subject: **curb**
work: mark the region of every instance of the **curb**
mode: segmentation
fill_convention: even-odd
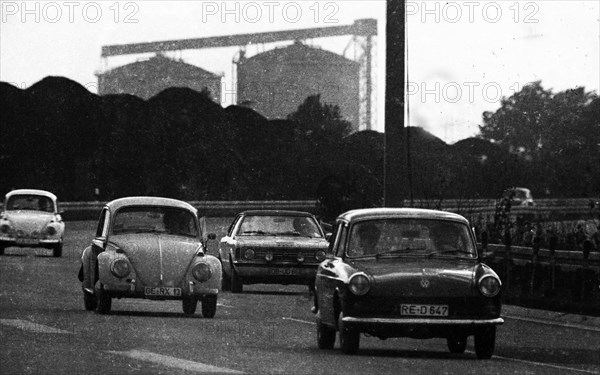
[[[592,327],[600,330],[600,317],[574,314],[535,309],[528,308],[512,305],[503,305],[502,307],[503,311],[502,316],[507,318],[526,319],[539,321],[542,323],[563,325],[564,326],[571,326]]]

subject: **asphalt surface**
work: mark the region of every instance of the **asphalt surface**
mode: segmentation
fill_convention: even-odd
[[[600,374],[600,318],[507,306],[503,307],[504,325],[498,328],[495,356],[488,360],[477,360],[471,337],[464,354],[451,354],[443,339],[417,340],[405,338],[384,340],[362,336],[359,353],[354,356],[342,355],[336,342],[335,350],[318,350],[316,342],[314,316],[310,311],[312,300],[305,286],[255,285],[246,287],[243,294],[221,293],[214,319],[205,319],[199,312],[192,316],[183,315],[180,302],[125,299],[113,301],[113,314],[104,316],[84,310],[80,285],[77,279],[78,259],[82,249],[90,241],[95,222],[68,223],[63,258],[52,258],[51,253],[43,250],[9,248],[0,259],[0,374],[200,374],[223,373],[276,374]],[[218,235],[228,223],[224,222],[208,223]]]

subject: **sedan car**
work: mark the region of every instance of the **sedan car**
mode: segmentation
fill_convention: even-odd
[[[534,206],[534,201],[530,189],[522,187],[511,187],[513,188],[506,189],[503,193],[503,198],[510,201],[512,206]]]
[[[31,189],[18,189],[6,194],[2,213],[0,213],[0,255],[4,253],[5,248],[10,246],[23,247],[40,247],[52,249],[54,257],[61,257],[63,247],[63,236],[65,225],[59,212],[56,196],[48,191]]]
[[[218,291],[221,283],[221,264],[217,258],[205,253],[205,243],[208,238],[215,239],[215,234],[209,234],[205,240],[195,208],[184,202],[172,199],[155,197],[127,197],[108,202],[102,209],[94,238],[90,246],[83,250],[79,278],[82,283],[84,305],[87,310],[96,309],[97,313],[105,314],[110,312],[112,298],[142,298],[150,300],[181,300],[184,314],[195,314],[197,302],[201,300],[203,317],[213,318],[216,312]]]
[[[489,358],[493,355],[497,325],[502,324],[501,311],[501,281],[495,272],[481,261],[477,251],[474,234],[465,218],[456,214],[434,210],[393,208],[355,210],[344,213],[336,219],[330,245],[333,254],[319,265],[316,277],[315,305],[312,311],[317,313],[317,340],[319,348],[332,349],[338,332],[341,350],[349,355],[358,352],[361,333],[384,339],[395,337],[406,337],[418,339],[445,338],[451,353],[464,353],[469,335],[474,337],[475,351],[478,358]]]
[[[223,266],[223,290],[230,290],[234,293],[242,292],[244,284],[262,283],[277,284],[307,284],[312,291],[314,285],[315,275],[318,264],[325,259],[328,243],[323,232],[314,215],[306,212],[294,211],[260,210],[253,210],[239,213],[230,226],[226,236],[221,239],[219,247],[219,256]]]

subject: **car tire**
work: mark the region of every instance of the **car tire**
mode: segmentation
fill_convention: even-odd
[[[217,308],[217,295],[207,295],[209,296],[205,296],[202,300],[202,313],[203,317],[208,318],[212,318],[215,316]]]
[[[191,297],[187,297],[182,300],[182,307],[184,314],[188,315],[192,315],[195,313],[197,306],[197,301],[195,298]]]
[[[474,337],[475,350],[476,354],[479,359],[488,359],[492,357],[494,350],[495,346],[496,330],[496,326],[480,328],[475,334]]]
[[[319,349],[333,349],[334,347],[336,336],[336,331],[335,329],[325,325],[322,323],[320,318],[317,318],[317,341]]]
[[[85,310],[90,311],[96,309],[97,305],[97,300],[95,295],[84,290],[83,293],[83,297]]]
[[[451,337],[447,337],[447,344],[448,348],[451,353],[460,354],[464,353],[467,345],[467,336],[455,336]]]
[[[104,289],[102,284],[98,282],[99,286],[96,290],[96,297],[97,301],[96,312],[99,314],[109,314],[111,310],[112,299],[108,293]]]
[[[344,354],[355,354],[358,352],[360,340],[360,332],[354,328],[346,326],[343,322],[343,314],[340,314],[338,321],[339,338],[340,344],[341,349]]]
[[[53,249],[53,257],[61,257],[62,255],[63,248],[63,244],[61,241],[60,243],[56,245]]]
[[[241,279],[237,273],[234,269],[232,269],[231,276],[231,292],[234,293],[239,293],[243,292],[243,283]]]

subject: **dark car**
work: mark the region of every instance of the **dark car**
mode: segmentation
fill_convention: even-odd
[[[502,324],[501,311],[501,281],[495,272],[482,262],[478,254],[473,232],[465,218],[456,214],[434,210],[381,208],[349,211],[336,218],[330,245],[331,256],[319,265],[316,277],[315,306],[312,310],[317,313],[317,338],[319,349],[332,349],[338,331],[342,352],[349,354],[358,352],[361,332],[384,340],[393,337],[408,337],[418,339],[445,338],[451,353],[464,353],[469,335],[474,337],[477,358],[491,358],[495,347],[496,326]]]
[[[235,293],[242,292],[244,284],[264,283],[273,284],[304,284],[313,290],[316,270],[319,263],[325,259],[328,244],[324,233],[315,216],[307,212],[295,211],[261,210],[253,210],[239,213],[230,226],[226,236],[221,239],[219,247],[219,254],[223,267],[223,290],[230,290]]]

